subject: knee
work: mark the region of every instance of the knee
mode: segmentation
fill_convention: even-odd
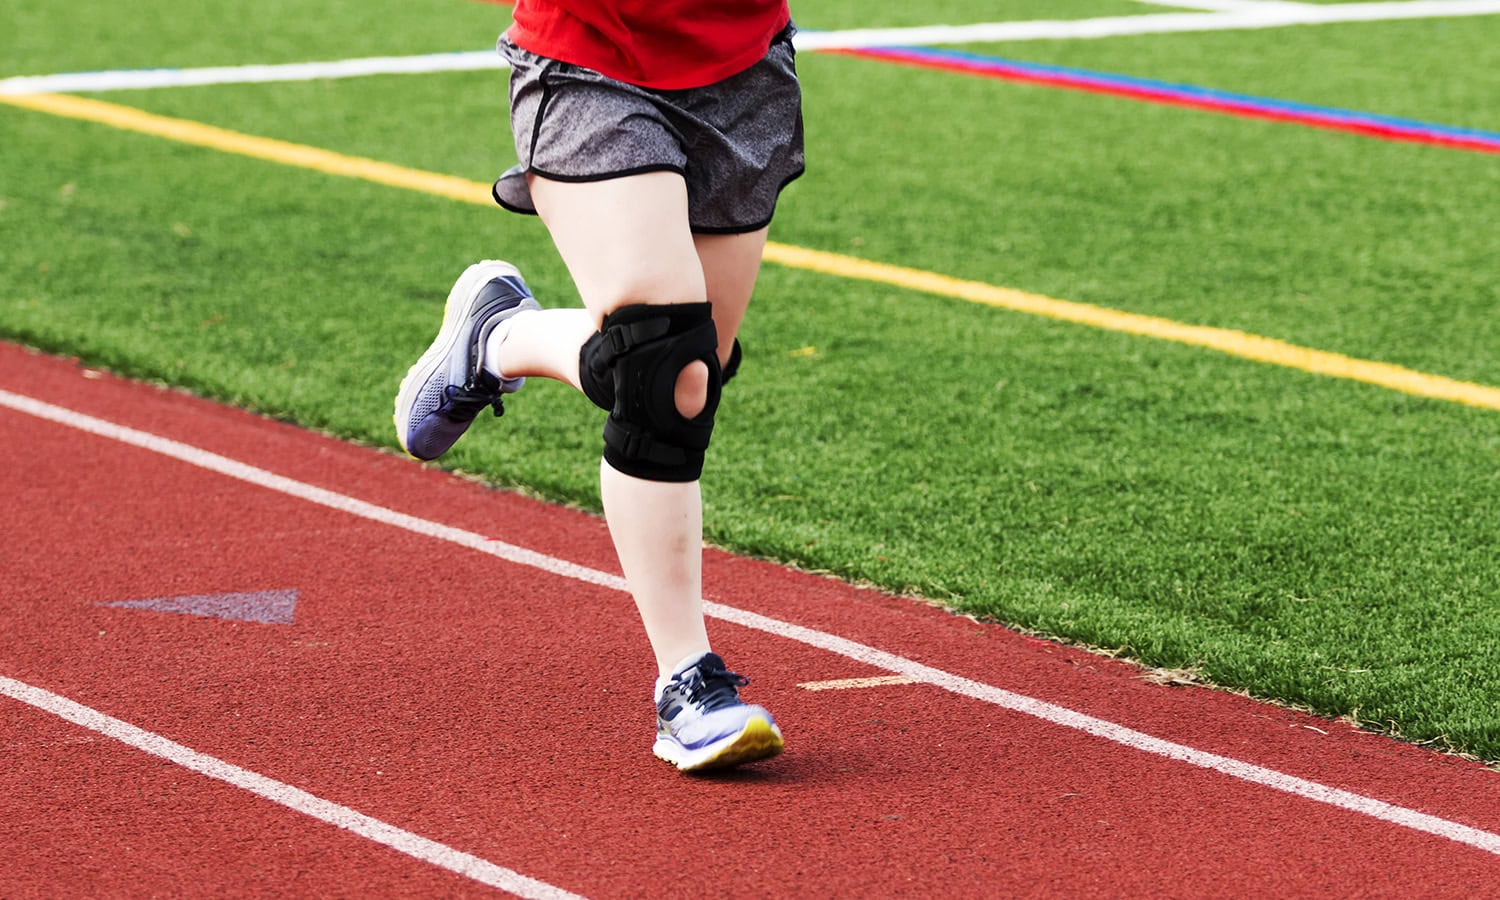
[[[686,419],[694,419],[701,415],[707,405],[709,390],[709,368],[704,362],[695,360],[683,368],[676,378],[674,394],[674,403],[679,414]]]

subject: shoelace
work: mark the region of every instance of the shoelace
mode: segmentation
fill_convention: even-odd
[[[750,683],[747,677],[722,669],[695,669],[677,679],[688,701],[703,711],[708,712],[739,703],[738,688]]]
[[[458,422],[470,422],[486,406],[493,408],[495,417],[503,415],[504,410],[501,396],[495,390],[480,386],[469,386],[449,385],[445,390],[446,401],[442,410],[443,415],[451,421]]]

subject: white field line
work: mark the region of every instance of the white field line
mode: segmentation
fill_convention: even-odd
[[[1473,16],[1500,14],[1500,0],[1405,0],[1320,6],[1311,4],[1225,0],[1198,0],[1173,5],[1197,7],[1213,11],[1138,15],[1077,20],[1047,20],[799,33],[795,41],[799,50],[854,49],[894,46],[927,46],[965,43],[1098,38],[1133,35],[1274,28],[1285,26]],[[121,70],[0,78],[0,94],[62,93],[356,77],[368,75],[502,69],[508,64],[493,51],[471,51],[403,57],[383,57],[323,62],[188,69]]]
[[[420,74],[449,71],[463,71],[507,68],[507,63],[493,51],[469,51],[400,57],[382,57],[273,65],[255,65],[182,69],[165,68],[104,71],[16,77],[0,79],[0,94],[68,93],[247,83],[281,82],[344,78],[386,74]]]
[[[1231,11],[1241,11],[1283,7],[1306,7],[1314,4],[1295,2],[1284,2],[1284,0],[1136,0],[1147,5],[1222,12]]]
[[[573,900],[577,895],[405,830],[287,784],[220,760],[51,692],[0,675],[0,694],[11,698],[175,764],[242,789],[293,810],[368,839],[419,860],[517,896],[539,900]]]
[[[1069,39],[1089,39],[1135,35],[1260,29],[1302,25],[1476,16],[1500,13],[1500,0],[1400,0],[1396,2],[1341,4],[1330,6],[1300,5],[1260,6],[1223,12],[1171,13],[1064,21],[1027,21],[954,26],[941,25],[895,29],[864,29],[834,32],[809,32],[798,36],[798,49],[855,49],[894,46],[920,46],[965,43]]]
[[[845,638],[706,600],[703,608],[709,616],[800,643],[963,696],[1075,730],[1133,749],[1220,773],[1241,780],[1454,841],[1500,856],[1500,835],[1460,823],[1159,738],[1058,705],[964,678]],[[262,487],[388,525],[451,542],[556,575],[627,592],[623,578],[455,528],[415,517],[294,480],[196,447],[0,389],[0,406],[147,450]]]

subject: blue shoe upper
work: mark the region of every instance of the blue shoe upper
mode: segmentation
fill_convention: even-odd
[[[538,308],[525,284],[519,278],[497,277],[489,280],[469,298],[457,331],[450,334],[444,352],[446,356],[421,386],[412,386],[418,393],[411,403],[407,420],[404,445],[410,454],[420,459],[434,459],[446,452],[465,432],[482,409],[490,406],[498,417],[503,413],[502,395],[519,389],[525,379],[498,379],[484,370],[481,364],[481,353],[489,335],[498,324],[521,310]],[[440,350],[436,343],[429,353]]]

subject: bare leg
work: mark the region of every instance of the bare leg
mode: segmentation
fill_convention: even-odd
[[[532,178],[532,194],[585,303],[585,310],[547,310],[519,314],[492,337],[484,363],[495,375],[551,377],[579,388],[579,351],[607,314],[627,304],[711,302],[718,332],[720,362],[726,362],[753,290],[767,231],[738,235],[691,236],[687,223],[685,186],[675,173],[652,174],[592,183],[568,184]],[[702,609],[702,505],[699,484],[656,482],[632,477],[601,463],[601,494],[612,537],[661,674],[667,674],[685,659],[710,649]],[[691,363],[679,376],[675,398],[679,412],[689,419],[699,414],[707,398],[707,367]]]
[[[756,281],[767,236],[767,228],[752,233],[729,235],[699,235],[695,237],[695,244],[704,275],[708,298],[712,304],[719,342],[719,356],[721,364],[728,361],[732,346],[746,312]]]
[[[492,334],[482,359],[486,369],[498,377],[541,376],[565,382],[581,390],[579,379],[579,355],[582,345],[598,328],[590,311],[575,309],[545,309],[519,313]]]
[[[578,350],[607,314],[625,305],[702,302],[707,296],[703,270],[688,226],[685,184],[676,173],[650,173],[598,182],[563,183],[531,178],[532,197],[578,288],[590,318],[586,330],[572,323],[554,328],[541,314],[518,318],[501,351],[506,375],[525,374],[521,367],[534,364],[537,374],[572,373],[563,379],[577,386]],[[698,482],[678,483],[649,481],[621,473],[606,463],[601,465],[601,497],[617,553],[661,674],[669,673],[686,658],[710,649],[702,609],[702,543],[701,498]],[[694,362],[678,378],[676,396],[678,410],[687,418],[700,412],[707,400],[707,367]],[[539,352],[527,351],[533,330],[551,334],[557,346]]]
[[[495,336],[485,362],[495,376],[541,376],[563,381],[581,389],[578,379],[578,350],[597,328],[601,318],[589,310],[553,309],[519,314],[508,323],[508,330]],[[729,235],[697,235],[693,238],[705,283],[705,293],[711,304],[719,338],[720,363],[727,363],[754,289],[767,236],[766,228],[752,233]],[[519,335],[513,343],[506,343],[503,363],[498,348],[514,334]]]

